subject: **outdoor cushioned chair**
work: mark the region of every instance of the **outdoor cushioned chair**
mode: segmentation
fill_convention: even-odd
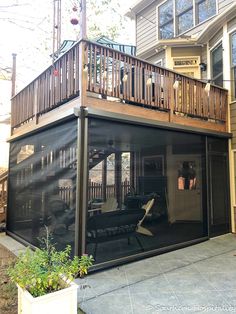
[[[70,230],[69,226],[75,223],[75,214],[74,210],[70,209],[68,205],[61,199],[57,196],[53,196],[49,202],[48,204],[49,214],[49,230],[56,244],[58,249],[64,249],[67,244],[68,244],[72,245],[74,240],[74,234],[73,230]]]
[[[145,213],[145,209],[139,209],[135,210],[119,210],[108,212],[93,216],[89,217],[87,223],[87,239],[88,243],[95,243],[94,258],[96,258],[96,255],[98,243],[113,241],[125,238],[129,241],[130,237],[135,237],[142,251],[143,251],[142,245],[137,235],[136,230],[138,222],[142,219]]]
[[[112,197],[110,198],[108,198],[106,202],[101,206],[101,212],[115,211],[117,208],[118,204],[116,199]]]

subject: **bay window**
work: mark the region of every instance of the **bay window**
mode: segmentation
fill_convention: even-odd
[[[211,53],[212,67],[212,80],[214,84],[219,86],[223,86],[223,49],[222,44],[221,42],[218,46],[213,49]]]
[[[236,86],[235,82],[236,76],[236,32],[233,32],[231,36],[231,70],[232,88],[232,96],[234,100],[236,97]]]
[[[209,18],[216,14],[216,0],[167,0],[161,4],[158,8],[158,21],[159,33],[158,35],[159,39],[168,39],[173,38],[185,32],[198,24],[203,22]]]
[[[160,7],[159,12],[159,34],[160,38],[166,39],[171,38],[174,36],[174,32],[173,15],[173,5],[172,0],[168,0]]]

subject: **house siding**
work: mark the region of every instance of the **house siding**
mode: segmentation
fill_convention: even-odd
[[[227,31],[230,32],[236,28],[236,17],[234,18],[227,23]]]
[[[158,1],[156,1],[142,11],[136,16],[136,28],[137,50],[137,55],[138,55],[143,51],[147,50],[150,47],[154,45],[157,40],[156,21],[156,7],[158,3]]]
[[[218,6],[219,14],[225,10],[229,6],[236,1],[234,0],[219,0],[218,2]]]
[[[147,62],[148,61],[152,63],[155,63],[160,60],[162,60],[162,66],[166,67],[165,66],[165,52],[164,50],[162,51],[158,53],[157,53],[149,58],[147,58]]]
[[[210,48],[214,47],[217,43],[218,42],[222,39],[223,35],[223,30],[222,28],[215,34],[216,35],[212,37],[209,42],[209,48]]]
[[[230,106],[230,115],[231,127],[231,131],[233,135],[232,142],[231,141],[232,145],[232,149],[236,149],[236,103],[232,103]]]
[[[136,14],[136,36],[137,54],[138,56],[142,54],[152,48],[157,42],[157,13],[156,13],[158,5],[164,1],[162,0],[156,0],[144,9]],[[201,31],[206,28],[209,23],[215,18],[213,16],[212,18],[196,26],[183,34],[187,36],[192,36],[200,34]],[[218,0],[218,12],[221,13],[228,8],[231,4],[235,2],[235,0]]]

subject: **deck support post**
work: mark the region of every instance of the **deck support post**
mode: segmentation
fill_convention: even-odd
[[[78,117],[78,123],[77,156],[77,168],[76,191],[76,202],[75,225],[75,255],[79,256],[85,253],[86,241],[86,227],[87,203],[88,195],[87,196],[88,187],[88,129],[87,108],[81,106],[80,109],[75,111],[75,113]]]

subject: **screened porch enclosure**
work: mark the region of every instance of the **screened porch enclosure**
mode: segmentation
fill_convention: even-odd
[[[219,169],[219,160],[227,160],[227,139],[200,134],[161,128],[149,125],[111,120],[100,117],[92,117],[88,115],[85,119],[87,123],[84,131],[86,160],[81,164],[78,143],[78,139],[81,123],[80,118],[74,118],[11,142],[10,153],[8,224],[9,233],[35,246],[39,246],[38,238],[45,235],[45,226],[47,226],[57,247],[62,250],[68,244],[72,246],[72,254],[76,253],[76,246],[94,256],[97,265],[144,254],[155,251],[209,238],[211,230],[217,230],[218,234],[227,232],[229,228],[227,190],[228,175],[226,167]],[[85,204],[81,208],[80,201],[81,195],[78,188],[78,182],[86,188]],[[224,179],[225,190],[221,189],[213,181],[215,177]],[[76,223],[76,211],[79,216],[80,222]],[[84,170],[84,177],[80,172],[81,165]],[[219,204],[219,198],[226,200]],[[82,239],[81,234],[86,235]]]
[[[74,230],[70,227],[74,224],[75,214],[75,198],[76,176],[77,158],[76,154],[77,136],[77,128],[76,119],[70,121],[31,135],[11,143],[10,150],[9,196],[8,225],[8,230],[28,242],[36,246],[40,245],[37,237],[41,237],[45,235],[45,226],[48,226],[53,237],[53,241],[57,244],[58,248],[63,248],[67,244],[74,246]]]
[[[87,228],[87,252],[93,254],[98,262],[102,262],[115,258],[119,258],[127,255],[136,254],[204,237],[208,235],[207,226],[206,189],[206,168],[205,137],[203,136],[119,123],[96,119],[89,119],[89,186],[93,188],[93,193],[89,188]]]

